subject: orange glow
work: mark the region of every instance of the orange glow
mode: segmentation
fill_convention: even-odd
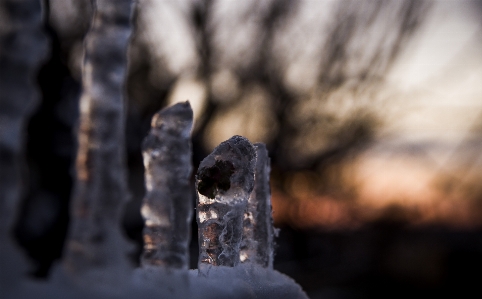
[[[329,229],[349,229],[378,220],[399,221],[414,226],[432,224],[437,224],[453,227],[474,227],[482,225],[481,188],[477,188],[481,176],[473,175],[460,181],[455,178],[463,178],[463,172],[458,173],[454,171],[449,172],[450,176],[425,160],[403,155],[377,156],[362,155],[358,158],[339,167],[346,173],[341,176],[337,185],[352,186],[354,191],[351,196],[327,194],[317,189],[323,180],[308,172],[291,174],[285,181],[285,191],[273,187],[272,198],[274,220],[277,225],[286,224],[301,228],[315,227]],[[276,187],[281,184],[271,184]]]

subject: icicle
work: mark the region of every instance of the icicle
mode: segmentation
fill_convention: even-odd
[[[152,120],[152,129],[143,142],[143,156],[144,160],[146,188],[147,192],[141,209],[141,213],[145,220],[144,237],[144,252],[142,258],[142,265],[162,265],[167,267],[187,270],[189,263],[189,245],[191,230],[192,207],[190,181],[192,170],[191,160],[192,152],[190,137],[193,121],[193,112],[188,101],[174,105],[155,114]]]
[[[250,262],[272,269],[273,264],[274,246],[274,237],[276,232],[273,226],[271,200],[269,180],[270,174],[270,161],[266,147],[263,143],[256,143],[255,145],[257,156],[254,188],[250,196],[244,218],[244,224],[243,239],[241,247],[240,258],[241,262]]]
[[[109,279],[116,280],[115,275],[121,275],[127,264],[125,255],[127,244],[121,233],[120,221],[122,206],[126,198],[127,190],[124,155],[124,132],[125,128],[123,85],[126,75],[126,53],[131,31],[131,0],[96,0],[92,25],[84,44],[83,91],[80,101],[80,125],[78,139],[79,145],[76,164],[76,182],[71,209],[72,221],[64,262],[65,269],[74,273],[103,273],[110,269]]]
[[[196,178],[196,185],[198,201],[197,214],[199,233],[200,254],[198,267],[200,272],[208,271],[209,265],[218,266],[236,266],[239,262],[240,244],[243,232],[242,228],[244,211],[254,184],[254,173],[256,158],[256,153],[254,147],[245,137],[235,136],[222,143],[207,157],[201,163]]]
[[[22,182],[20,175],[20,168],[23,159],[24,131],[27,119],[37,104],[38,100],[38,94],[34,85],[36,74],[41,62],[47,54],[47,39],[42,30],[42,20],[41,3],[37,0],[5,0],[0,2],[0,15],[2,16],[0,30],[0,285],[10,287],[12,283],[19,282],[18,275],[24,271],[19,249],[16,248],[10,237],[12,226],[15,219],[20,201]]]

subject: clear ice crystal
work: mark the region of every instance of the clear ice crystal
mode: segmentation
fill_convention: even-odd
[[[141,214],[145,220],[144,237],[144,250],[141,261],[143,266],[153,266],[160,265],[171,268],[182,269],[188,269],[189,261],[189,245],[191,232],[190,228],[192,216],[192,205],[190,183],[192,168],[191,164],[192,148],[190,138],[193,122],[193,112],[188,101],[169,107],[155,114],[152,120],[150,132],[143,142],[143,155],[145,170],[146,193],[141,210]]]
[[[269,181],[270,175],[270,161],[265,144],[261,143],[254,144],[256,150],[257,156],[254,188],[249,198],[247,207],[244,216],[243,233],[243,237],[241,245],[240,258],[240,262],[251,262],[271,269],[273,265],[274,245],[274,237],[276,232],[273,226],[271,196]]]
[[[226,266],[233,267],[239,263],[240,248],[243,232],[243,218],[248,199],[254,185],[254,174],[256,159],[256,152],[254,147],[246,138],[239,136],[233,136],[232,138],[222,143],[208,156],[201,162],[196,177],[197,203],[197,216],[200,252],[198,266],[200,272],[209,271],[209,266]]]
[[[72,222],[64,262],[65,268],[71,273],[82,275],[90,273],[102,273],[110,269],[112,275],[108,277],[113,281],[129,267],[126,257],[127,243],[122,234],[120,225],[122,206],[127,196],[124,144],[125,136],[124,83],[127,66],[127,48],[132,27],[130,21],[133,3],[129,0],[110,1],[106,0],[96,0],[92,25],[86,37],[84,45],[85,57],[82,76],[83,91],[80,101],[80,125],[78,135],[79,145],[76,164],[76,179],[71,208]]]

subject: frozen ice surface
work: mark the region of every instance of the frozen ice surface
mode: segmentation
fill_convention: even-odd
[[[254,185],[254,173],[256,158],[256,153],[254,147],[246,138],[239,136],[233,136],[232,138],[222,143],[208,156],[201,162],[196,177],[197,203],[197,216],[200,250],[198,268],[201,273],[206,273],[211,266],[236,266],[239,262],[240,245],[243,232],[243,218],[248,199]]]
[[[127,48],[132,27],[130,23],[132,0],[96,0],[92,25],[85,39],[84,45],[85,57],[82,76],[83,91],[80,101],[80,125],[78,135],[78,148],[76,166],[76,179],[71,208],[71,226],[63,264],[66,271],[76,277],[89,277],[89,281],[104,283],[120,280],[129,266],[126,258],[127,244],[121,232],[120,223],[122,207],[127,195],[127,186],[125,170],[124,135],[125,128],[124,91],[123,85],[127,67]],[[103,273],[109,272],[110,276]]]
[[[160,265],[173,268],[188,269],[189,261],[189,246],[191,231],[192,207],[190,180],[192,169],[191,163],[192,149],[190,138],[193,122],[193,112],[188,101],[169,107],[155,114],[152,120],[152,127],[150,132],[143,142],[143,155],[145,170],[146,193],[141,210],[142,215],[145,220],[144,237],[144,251],[142,257],[142,265]]]
[[[273,226],[270,185],[270,161],[266,147],[262,142],[254,144],[256,149],[257,157],[255,175],[255,181],[254,188],[249,198],[244,217],[243,231],[243,237],[241,245],[240,257],[240,261],[245,263],[250,262],[255,263],[264,267],[273,268],[274,246],[274,242],[275,230]]]

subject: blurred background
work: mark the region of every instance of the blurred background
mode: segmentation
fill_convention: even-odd
[[[271,184],[275,226],[281,228],[274,267],[295,279],[311,298],[359,298],[378,295],[403,296],[423,293],[434,295],[452,291],[477,290],[482,260],[482,0],[431,1],[423,0],[181,0],[176,1],[138,0],[134,19],[135,27],[129,52],[129,72],[126,84],[127,118],[126,141],[130,199],[125,208],[124,226],[126,234],[133,244],[132,261],[137,264],[141,250],[143,222],[139,210],[144,193],[143,169],[140,144],[148,131],[152,115],[160,109],[179,101],[189,100],[194,109],[195,123],[193,132],[194,168],[221,142],[236,134],[267,144],[272,162]],[[61,256],[69,219],[68,210],[75,169],[76,135],[84,37],[89,28],[92,11],[91,0],[44,0],[45,29],[51,40],[51,53],[37,77],[43,100],[27,126],[28,186],[15,232],[18,241],[32,259],[32,275],[42,280]],[[193,222],[191,267],[195,269],[197,261],[197,228]]]

